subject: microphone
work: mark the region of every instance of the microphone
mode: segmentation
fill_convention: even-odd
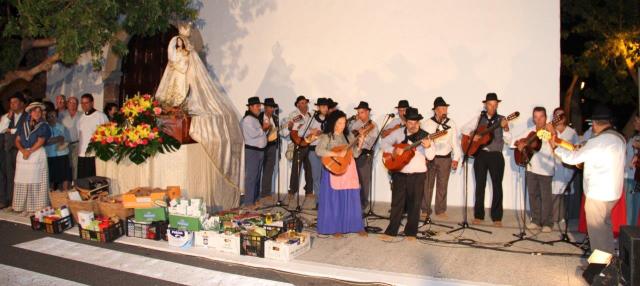
[[[352,121],[356,119],[356,115],[354,115],[350,117],[349,116],[348,121]]]
[[[394,118],[395,117],[395,113],[391,113],[387,115],[391,118]]]

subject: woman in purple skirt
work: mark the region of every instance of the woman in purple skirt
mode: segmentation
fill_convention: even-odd
[[[347,233],[358,233],[365,236],[360,197],[360,187],[355,162],[353,157],[346,173],[339,176],[331,173],[323,166],[322,175],[320,183],[317,229],[319,234],[333,235],[338,238]],[[331,150],[336,146],[347,145],[357,139],[358,144],[354,145],[353,152],[356,156],[360,153],[363,140],[362,136],[355,138],[346,128],[347,119],[344,112],[337,110],[329,115],[325,123],[323,133],[317,140],[316,152],[319,157],[333,157],[337,156],[344,157],[347,151],[337,152]]]

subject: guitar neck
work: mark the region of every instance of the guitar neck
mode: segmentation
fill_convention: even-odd
[[[432,139],[433,139],[442,135],[444,135],[439,132],[440,133],[429,134],[417,140],[408,146],[403,149],[406,151],[412,149],[420,145],[425,138]]]

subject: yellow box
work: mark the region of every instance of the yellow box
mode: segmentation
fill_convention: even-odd
[[[122,199],[124,208],[150,208],[166,206],[165,198],[166,196],[166,191],[162,190],[154,190],[150,192],[145,195],[140,195],[140,192],[135,192],[137,191],[133,190],[128,193],[122,195]],[[163,205],[159,205],[160,201]],[[158,203],[155,202],[158,201]]]

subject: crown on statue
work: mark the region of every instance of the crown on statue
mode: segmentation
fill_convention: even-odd
[[[186,37],[189,37],[191,33],[191,27],[192,23],[190,22],[180,22],[178,26],[179,35]]]

